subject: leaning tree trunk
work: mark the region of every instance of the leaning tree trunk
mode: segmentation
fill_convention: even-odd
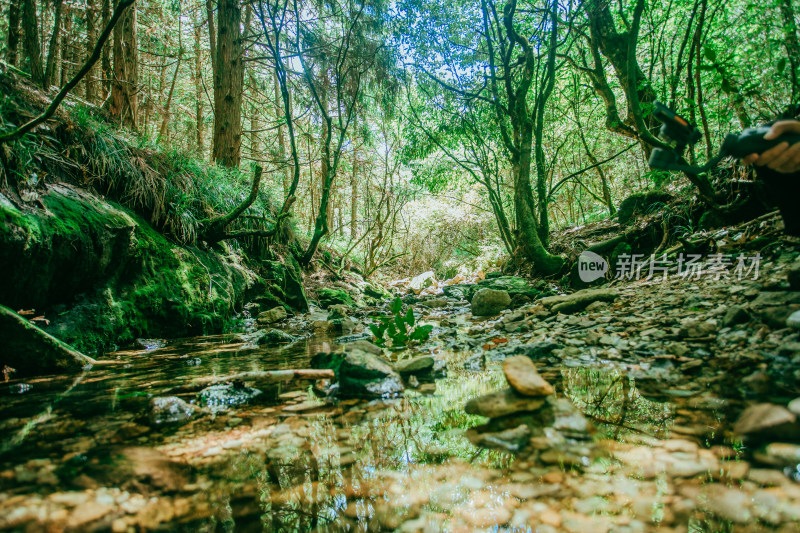
[[[514,255],[518,265],[529,264],[533,270],[544,275],[549,275],[558,272],[563,264],[563,259],[548,252],[541,240],[539,226],[531,186],[531,171],[532,133],[531,128],[522,128],[519,154],[513,158],[514,188],[514,202],[516,215],[517,247]]]
[[[23,25],[25,33],[24,46],[25,52],[28,57],[31,76],[34,83],[40,86],[44,86],[44,72],[41,57],[41,48],[39,39],[38,24],[38,20],[35,0],[24,0],[23,7]]]
[[[136,24],[136,8],[132,7],[126,11],[119,22],[114,28],[114,45],[113,76],[109,106],[110,115],[122,124],[134,130],[137,130],[138,102],[137,88],[138,84],[138,62]]]
[[[55,5],[54,24],[50,40],[43,84],[45,88],[49,87],[53,83],[57,66],[56,62],[59,56],[59,50],[61,35],[61,24],[63,0],[55,0]]]
[[[214,81],[214,124],[212,157],[215,162],[227,167],[238,167],[240,162],[242,129],[241,122],[241,106],[244,77],[244,70],[241,31],[241,9],[237,0],[221,0],[218,2],[217,27],[216,71]]]

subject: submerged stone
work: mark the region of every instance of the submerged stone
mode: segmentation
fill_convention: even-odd
[[[199,395],[199,400],[201,404],[210,409],[212,413],[215,413],[227,410],[237,405],[246,404],[263,392],[258,389],[242,386],[235,384],[226,383],[224,384],[213,385],[202,390]]]
[[[403,392],[404,388],[402,381],[398,373],[394,371],[388,362],[376,355],[359,349],[354,349],[346,354],[339,367],[340,396],[345,397],[385,397],[395,395]]]
[[[189,421],[197,412],[197,407],[186,402],[180,398],[175,396],[167,397],[155,397],[150,400],[150,419],[153,424],[163,424],[184,423]]]
[[[515,413],[529,411],[535,411],[541,408],[545,403],[544,398],[535,398],[522,396],[518,394],[510,388],[506,388],[499,391],[475,398],[467,402],[465,406],[465,412],[468,414],[478,415],[493,418],[500,417]]]

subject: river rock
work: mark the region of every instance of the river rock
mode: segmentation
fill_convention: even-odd
[[[499,391],[478,397],[468,401],[465,407],[465,413],[493,418],[500,417],[514,413],[529,411],[535,411],[541,408],[545,403],[545,399],[540,397],[536,398],[519,395],[512,388],[507,388]]]
[[[768,403],[761,403],[749,407],[743,412],[734,426],[734,432],[740,435],[745,435],[761,439],[780,438],[792,440],[800,436],[800,428],[795,414],[785,407]]]
[[[712,335],[717,331],[717,324],[716,320],[703,320],[690,318],[682,321],[679,331],[679,336],[683,338],[700,338]]]
[[[780,467],[791,467],[794,471],[800,462],[800,445],[792,443],[774,442],[765,446],[754,453],[754,458],[763,463]]]
[[[549,308],[554,313],[571,314],[583,310],[590,304],[597,301],[612,302],[618,297],[618,291],[615,289],[585,289],[571,294],[546,297],[539,300],[539,303]]]
[[[417,374],[429,371],[434,367],[435,360],[429,356],[419,356],[409,359],[407,359],[396,362],[394,366],[395,370],[401,374]]]
[[[436,282],[435,275],[433,271],[427,271],[415,277],[411,280],[409,284],[409,288],[416,294],[420,294],[424,289],[432,285]]]
[[[522,355],[508,357],[503,363],[503,371],[508,382],[515,391],[524,396],[538,397],[539,396],[545,396],[555,393],[552,385],[542,378],[537,371],[535,366],[531,359]]]
[[[355,302],[349,294],[344,289],[338,289],[324,288],[318,290],[317,295],[320,306],[324,309],[327,309],[331,306],[336,305],[343,305],[351,307],[355,307]]]
[[[328,313],[327,318],[328,320],[343,319],[348,317],[350,313],[351,309],[349,306],[341,304],[335,304],[328,307]]]
[[[449,299],[443,298],[434,298],[436,299],[431,299],[421,302],[422,306],[432,309],[437,309],[447,307],[450,303]]]
[[[199,395],[199,402],[215,413],[227,410],[237,405],[246,404],[263,392],[258,389],[243,386],[238,384],[225,383],[210,386],[202,390]]]
[[[491,316],[499,314],[502,310],[507,309],[511,302],[511,299],[507,291],[484,288],[477,291],[472,299],[471,306],[473,316]]]
[[[495,432],[480,432],[473,428],[466,432],[467,437],[473,445],[488,448],[497,449],[513,453],[518,452],[526,445],[531,435],[531,431],[528,425],[521,423],[518,427]]]
[[[287,318],[287,313],[284,307],[278,306],[266,311],[259,313],[257,320],[258,324],[263,325],[269,325],[284,319]]]
[[[184,423],[189,421],[197,412],[197,407],[186,402],[180,398],[172,395],[167,397],[155,397],[150,400],[150,419],[153,424],[163,424]]]
[[[791,291],[800,291],[800,260],[796,260],[790,267],[787,272],[787,279],[789,283]]]
[[[786,326],[796,330],[800,330],[800,310],[794,312],[787,318],[786,322]]]
[[[398,373],[394,371],[389,363],[377,355],[359,349],[355,349],[345,354],[342,360],[338,372],[340,384],[340,396],[345,397],[387,397],[401,393],[404,389],[401,378]]]
[[[744,323],[749,321],[750,316],[746,309],[742,306],[736,305],[732,305],[726,312],[722,321],[722,325],[725,327],[729,327],[735,325]]]

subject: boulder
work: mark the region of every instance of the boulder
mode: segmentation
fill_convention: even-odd
[[[542,378],[537,371],[535,366],[531,359],[522,355],[508,357],[503,363],[503,372],[511,387],[518,393],[524,396],[537,397],[550,395],[554,393],[552,385]]]
[[[465,412],[468,414],[478,415],[493,418],[500,417],[519,412],[536,411],[545,405],[545,399],[541,397],[537,398],[529,397],[520,395],[510,388],[506,388],[499,391],[478,397],[468,401],[465,407]]]
[[[413,278],[412,279],[409,284],[409,288],[416,294],[420,294],[424,289],[434,284],[436,281],[435,275],[433,271],[427,271]]]
[[[266,271],[265,279],[271,280],[273,288],[279,289],[283,294],[282,300],[292,308],[303,313],[308,310],[308,302],[302,282],[303,280],[301,270],[299,265],[292,255],[288,254],[286,258],[285,264],[278,261],[264,261],[262,264]]]
[[[78,372],[88,365],[95,363],[95,360],[75,350],[70,346],[50,335],[10,309],[0,305],[0,338],[3,346],[0,355],[0,369],[7,366],[16,370],[16,376],[23,377],[51,373]]]
[[[249,346],[254,346],[280,344],[295,342],[297,338],[280,330],[272,328],[274,329],[263,329],[250,333],[239,334],[235,336],[237,340]]]
[[[355,307],[355,302],[349,294],[342,289],[323,288],[318,290],[317,295],[320,306],[325,310],[334,305],[343,305],[351,307]]]
[[[345,318],[329,320],[316,320],[312,322],[313,329],[335,335],[349,335],[354,331],[356,324],[352,319],[345,317]]]
[[[501,290],[497,290],[488,288],[484,288],[477,291],[472,299],[471,306],[473,316],[491,316],[499,314],[502,310],[507,309],[511,302],[511,299],[508,292]]]
[[[275,307],[267,311],[264,311],[259,314],[257,318],[257,323],[261,325],[268,325],[283,320],[287,317],[287,313],[285,309],[281,306]]]
[[[603,301],[610,302],[615,300],[619,293],[614,289],[603,289],[585,289],[571,294],[546,297],[541,299],[539,303],[550,309],[554,313],[561,313],[568,314],[577,312],[583,310],[590,304],[597,301]]]

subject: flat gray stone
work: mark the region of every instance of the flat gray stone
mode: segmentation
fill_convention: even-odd
[[[499,391],[475,398],[467,402],[465,409],[465,413],[493,418],[499,417],[519,412],[530,411],[535,411],[541,408],[545,403],[545,399],[542,397],[537,398],[521,396],[510,388],[506,388]]]

